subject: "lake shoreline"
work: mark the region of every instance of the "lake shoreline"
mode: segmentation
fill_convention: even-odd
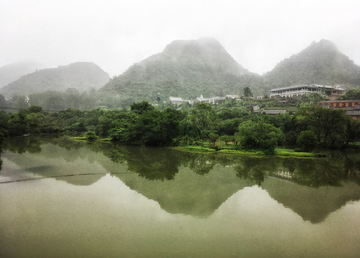
[[[286,151],[281,151],[285,149],[277,149],[275,150],[275,154],[271,155],[266,154],[260,150],[256,150],[256,152],[241,150],[225,149],[221,149],[217,150],[215,149],[198,146],[178,146],[174,147],[168,147],[175,150],[196,153],[205,153],[228,154],[234,154],[250,156],[269,156],[280,157],[303,158],[323,158],[327,156],[323,154],[314,153],[310,152],[295,152],[294,150],[286,149]]]
[[[252,150],[248,151],[244,150],[238,150],[223,148],[218,148],[218,149],[200,146],[174,146],[172,147],[167,147],[175,150],[196,153],[205,153],[228,154],[233,154],[251,156],[271,156],[280,157],[303,158],[323,158],[327,155],[317,153],[307,152],[296,152],[292,149],[281,149],[279,148],[275,149],[275,154],[269,155],[260,150]],[[87,137],[69,137],[69,139],[76,141],[80,141],[85,142]],[[98,139],[102,142],[107,142],[112,140],[109,138],[105,138],[101,139]]]

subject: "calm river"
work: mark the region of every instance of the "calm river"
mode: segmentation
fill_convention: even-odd
[[[334,153],[323,159],[258,158],[233,155],[195,154],[161,148],[118,146],[107,143],[89,144],[71,141],[65,138],[18,137],[4,143],[2,157],[2,167],[0,174],[0,258],[15,257],[360,257],[360,158],[358,153]]]

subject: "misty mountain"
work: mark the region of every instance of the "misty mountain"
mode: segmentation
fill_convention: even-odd
[[[193,99],[200,96],[219,96],[229,94],[242,94],[245,87],[249,87],[255,95],[268,95],[270,89],[294,85],[311,83],[331,85],[339,84],[346,88],[360,86],[360,67],[339,51],[333,43],[327,40],[322,40],[317,43],[313,43],[301,52],[282,61],[271,71],[262,76],[250,72],[238,64],[215,39],[207,38],[196,40],[178,40],[171,43],[162,52],[152,56],[132,66],[125,72],[109,81],[100,91],[120,96],[119,101],[128,101],[145,100],[154,101],[158,92],[163,100],[170,96],[178,96],[185,98]]]
[[[39,69],[43,68],[43,66],[39,64],[31,62],[17,62],[19,63],[14,63],[10,64],[0,67],[0,88],[18,79],[22,76],[33,72],[37,70],[35,69]]]
[[[342,54],[332,42],[323,39],[317,43],[314,42],[308,47],[299,53],[288,58],[278,63],[274,69],[262,76],[264,80],[264,87],[268,89],[289,86],[299,84],[305,84],[312,83],[330,85],[338,84],[349,87],[354,86],[360,86],[360,67],[356,65],[346,55]]]
[[[129,67],[124,73],[112,79],[103,70],[93,63],[76,63],[51,69],[40,70],[24,76],[0,89],[0,94],[10,96],[14,94],[25,95],[52,90],[64,91],[68,88],[74,88],[80,91],[87,91],[91,88],[100,89],[98,94],[97,105],[106,106],[110,108],[125,107],[135,101],[155,101],[159,92],[162,100],[166,100],[169,96],[178,96],[184,99],[193,99],[201,95],[205,97],[216,96],[223,96],[229,94],[243,94],[244,87],[249,87],[255,96],[269,94],[270,89],[294,85],[311,83],[331,85],[339,84],[345,88],[360,87],[360,68],[348,57],[340,52],[332,42],[324,40],[312,44],[301,52],[283,60],[271,71],[261,76],[250,72],[237,63],[217,40],[210,38],[202,38],[197,40],[176,40],[167,45],[163,51]]]
[[[64,91],[68,88],[73,88],[82,91],[87,91],[93,88],[98,89],[109,81],[110,78],[108,74],[95,64],[90,62],[77,62],[64,66],[60,66],[57,68],[51,68],[39,70],[23,76],[17,80],[10,83],[6,86],[0,89],[0,93],[5,96],[22,95],[27,95],[51,90],[60,91]]]
[[[170,96],[180,96],[184,98],[195,98],[201,95],[208,96],[221,95],[239,93],[241,85],[248,81],[253,81],[253,78],[260,76],[251,73],[237,63],[217,40],[210,38],[203,38],[196,40],[177,40],[167,45],[163,52],[154,55],[140,62],[133,65],[125,72],[109,81],[101,90],[103,92],[109,92],[120,95],[124,99],[128,97],[137,100],[147,100],[154,101],[158,92],[163,100]]]

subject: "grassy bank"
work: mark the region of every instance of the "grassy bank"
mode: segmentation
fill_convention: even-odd
[[[227,154],[248,155],[265,156],[269,156],[268,154],[261,150],[249,149],[251,150],[238,149],[234,149],[234,145],[218,144],[214,146],[204,142],[202,146],[198,145],[199,146],[192,145],[172,147],[171,148],[176,150],[193,152],[198,153],[205,153],[207,152],[212,153]],[[310,152],[296,152],[292,149],[276,148],[275,150],[275,154],[271,155],[272,156],[292,157],[309,158],[313,158],[324,157],[325,155],[318,154]],[[85,141],[87,140],[85,136],[81,136],[79,137],[70,137],[68,138],[77,141]],[[107,142],[111,141],[111,138],[103,138],[99,141]]]
[[[172,147],[172,149],[174,149],[182,151],[188,151],[202,153],[206,152],[217,153],[229,154],[248,155],[267,155],[266,153],[260,150],[236,150],[226,145],[224,147],[220,146],[213,147],[199,146],[184,146]],[[298,157],[305,158],[311,158],[324,157],[324,155],[314,153],[310,152],[296,152],[292,149],[288,149],[276,148],[275,150],[275,154],[271,156],[275,156]]]
[[[69,139],[77,141],[85,141],[87,140],[85,136],[80,136],[78,137],[69,137]],[[101,141],[107,142],[111,141],[111,138],[100,138],[102,139],[97,139]]]

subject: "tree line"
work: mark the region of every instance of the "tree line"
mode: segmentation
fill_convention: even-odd
[[[128,145],[164,146],[175,145],[194,145],[216,147],[216,142],[221,142],[234,148],[262,150],[266,153],[274,154],[276,146],[291,145],[305,151],[310,151],[319,145],[328,148],[343,148],[354,142],[358,141],[360,134],[360,123],[345,114],[345,110],[339,109],[335,110],[316,106],[302,106],[295,112],[271,116],[264,114],[253,114],[249,108],[245,106],[246,102],[240,104],[233,100],[228,100],[225,104],[214,106],[204,103],[199,103],[193,106],[187,105],[177,108],[170,104],[156,107],[145,101],[131,104],[129,109],[94,109],[86,111],[70,108],[57,112],[44,111],[41,106],[33,105],[12,114],[3,112],[0,113],[0,137],[10,137],[38,133],[47,133],[72,135],[87,134],[91,140],[100,137],[108,137],[113,141]]]

